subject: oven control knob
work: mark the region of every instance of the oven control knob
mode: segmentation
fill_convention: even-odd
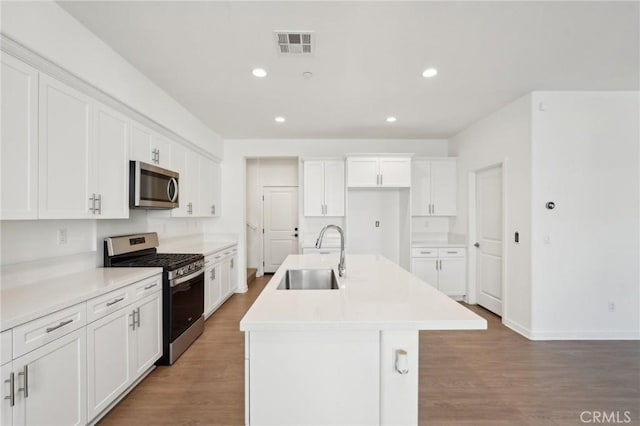
[[[177,272],[177,276],[178,274],[179,276],[184,274],[184,273],[183,269],[179,269]]]

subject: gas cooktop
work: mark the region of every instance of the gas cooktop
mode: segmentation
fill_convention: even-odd
[[[124,259],[120,261],[113,261],[110,266],[117,267],[163,267],[165,271],[174,270],[186,265],[197,261],[203,258],[203,254],[182,254],[156,253],[133,258]]]

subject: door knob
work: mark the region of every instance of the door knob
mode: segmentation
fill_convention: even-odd
[[[293,231],[298,231],[298,227],[297,227],[293,229],[295,230]]]
[[[474,247],[479,248],[480,246],[479,242],[476,242],[474,245]]]
[[[298,237],[298,233],[295,233],[293,236],[297,238]]]

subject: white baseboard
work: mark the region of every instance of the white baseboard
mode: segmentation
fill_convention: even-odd
[[[640,340],[640,331],[574,331],[570,330],[564,331],[535,331],[531,332],[531,340],[539,341],[546,340]]]
[[[571,340],[640,340],[640,331],[592,331],[570,330],[552,330],[534,331],[527,328],[516,322],[503,318],[502,324],[526,338],[533,341]]]
[[[531,330],[514,321],[504,318],[502,320],[503,325],[504,325],[517,333],[530,340],[533,340],[531,336]]]

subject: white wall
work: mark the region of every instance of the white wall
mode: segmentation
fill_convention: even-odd
[[[245,177],[245,158],[268,157],[338,157],[343,156],[347,153],[412,153],[425,156],[447,156],[448,143],[445,139],[428,140],[347,140],[331,139],[333,140],[225,140],[225,160],[222,165],[223,214],[219,221],[205,225],[205,231],[214,233],[225,232],[238,233],[239,253],[246,253],[246,237],[245,206],[246,200],[243,195],[246,186]],[[239,262],[240,274],[246,274],[246,257],[240,257]],[[240,283],[246,283],[246,277],[241,275]]]
[[[247,267],[255,268],[261,271],[260,262],[261,257],[260,254],[261,247],[260,240],[263,218],[262,205],[262,200],[263,188],[267,186],[298,186],[299,179],[298,174],[299,165],[297,158],[279,159],[248,159],[246,165],[246,207],[247,221],[258,228],[257,231],[246,227],[247,237]]]
[[[503,169],[507,183],[506,194],[506,215],[505,219],[507,232],[503,237],[506,250],[506,276],[504,282],[506,289],[506,297],[503,303],[503,321],[509,326],[523,331],[531,329],[531,187],[531,94],[517,100],[474,124],[451,139],[449,151],[450,155],[458,157],[457,173],[458,199],[458,218],[451,220],[451,233],[467,235],[469,244],[468,269],[469,282],[472,287],[475,282],[475,260],[469,227],[469,180],[471,172],[499,163],[505,163]],[[512,236],[515,231],[520,232],[520,244],[514,244]]]
[[[535,231],[532,239],[533,261],[533,338],[562,338],[640,338],[640,203],[639,198],[640,94],[636,92],[535,92],[533,96],[533,227]],[[557,207],[553,210],[544,209],[546,201],[554,201]],[[615,312],[609,312],[609,302],[615,303]],[[544,104],[544,112],[538,107]]]
[[[53,1],[27,2],[3,2],[1,4],[1,29],[2,33],[93,85],[174,132],[220,158],[223,158],[223,142],[219,136],[106,44]]]

